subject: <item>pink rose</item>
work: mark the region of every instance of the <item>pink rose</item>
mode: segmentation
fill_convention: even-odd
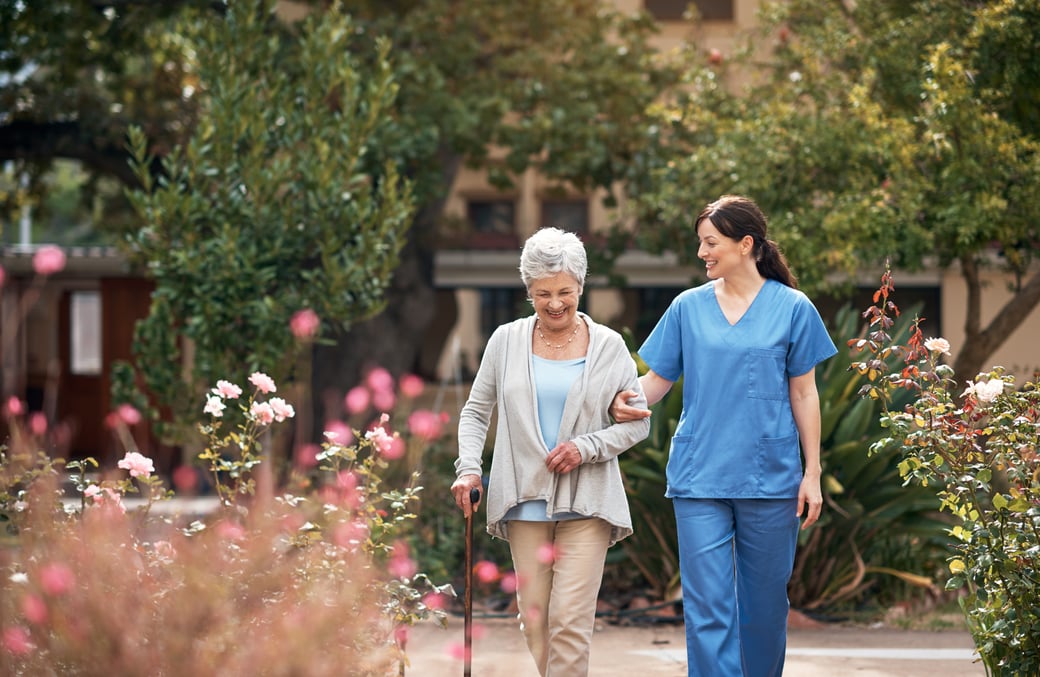
[[[6,412],[9,417],[14,417],[21,416],[26,411],[24,402],[15,396],[11,396],[7,401],[6,406]]]
[[[256,387],[261,392],[266,394],[276,392],[277,388],[272,378],[261,372],[254,372],[249,378],[250,383]]]
[[[290,323],[290,328],[294,336],[299,339],[311,338],[317,333],[320,326],[320,320],[318,316],[312,309],[307,308],[296,312],[292,317]]]
[[[498,579],[499,575],[499,570],[496,564],[490,561],[483,560],[474,565],[474,572],[481,583],[491,583]]]
[[[421,439],[428,441],[436,440],[441,435],[443,426],[439,415],[429,410],[415,410],[408,418],[408,424],[411,434]]]
[[[286,403],[284,399],[275,397],[270,399],[269,403],[274,415],[275,421],[280,422],[284,421],[285,419],[294,417],[295,413],[294,409],[290,404]]]
[[[214,394],[225,399],[237,399],[242,393],[241,388],[235,384],[225,380],[218,380],[216,386],[210,391]]]
[[[154,470],[153,461],[138,452],[129,452],[117,464],[119,468],[128,470],[132,477],[141,477],[148,478]]]
[[[424,383],[422,378],[413,374],[404,374],[399,381],[399,388],[401,392],[405,397],[413,399],[421,395],[424,389]]]
[[[66,262],[66,256],[64,252],[61,248],[54,245],[44,245],[37,250],[33,257],[33,267],[36,273],[40,275],[47,276],[57,273],[64,269]]]
[[[376,367],[369,372],[366,379],[367,386],[374,392],[393,390],[394,386],[393,378],[389,371],[381,367]]]
[[[52,596],[60,596],[72,589],[75,582],[75,578],[71,569],[66,565],[59,562],[55,562],[44,565],[40,571],[40,585],[45,594]]]
[[[348,412],[353,415],[365,411],[369,406],[371,398],[368,389],[363,386],[356,386],[348,391],[344,399],[344,404]]]
[[[19,626],[5,627],[0,638],[0,643],[7,652],[13,655],[18,656],[25,655],[31,652],[34,648],[28,632],[25,628]]]
[[[268,425],[274,421],[275,415],[273,408],[269,403],[254,402],[251,406],[250,411],[250,415],[254,420],[263,425]]]

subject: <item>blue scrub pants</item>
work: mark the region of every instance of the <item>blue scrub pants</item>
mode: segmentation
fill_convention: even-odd
[[[784,665],[788,608],[787,585],[792,572],[799,522],[796,513],[797,499],[694,499],[674,498],[673,503],[677,524],[689,677],[780,677]]]

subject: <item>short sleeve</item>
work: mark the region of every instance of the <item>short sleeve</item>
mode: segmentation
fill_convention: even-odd
[[[787,358],[787,373],[789,377],[799,376],[808,372],[818,364],[836,354],[837,350],[816,308],[804,294],[799,294],[793,310],[790,345]]]
[[[639,355],[654,372],[666,379],[673,382],[678,380],[682,374],[683,318],[682,295],[673,300],[639,350]]]

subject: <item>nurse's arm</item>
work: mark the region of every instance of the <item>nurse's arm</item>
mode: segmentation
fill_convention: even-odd
[[[813,368],[807,374],[789,378],[789,388],[792,411],[800,439],[804,461],[804,472],[798,495],[797,515],[804,518],[802,529],[807,528],[818,520],[822,507],[820,446],[821,426],[820,404]]]
[[[636,392],[628,390],[617,393],[609,408],[609,412],[614,421],[621,423],[649,417],[651,413],[649,409],[642,409],[628,405],[628,400],[637,396]],[[652,405],[661,400],[670,389],[674,383],[657,374],[652,370],[648,370],[639,380],[647,399],[648,405]]]

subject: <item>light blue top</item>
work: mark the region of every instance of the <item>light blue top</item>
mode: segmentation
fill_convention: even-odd
[[[557,444],[559,431],[568,394],[574,382],[580,377],[585,365],[585,357],[568,360],[550,360],[532,354],[532,362],[535,384],[539,427],[547,449],[551,451]],[[508,511],[503,519],[510,520],[537,521],[550,521],[585,517],[575,512],[556,513],[550,518],[546,516],[546,500],[534,500],[522,502]]]
[[[803,293],[774,280],[767,280],[738,323],[730,325],[716,299],[714,281],[682,292],[672,302],[638,352],[652,370],[671,382],[683,377],[683,411],[673,437],[667,469],[667,496],[689,498],[797,498],[802,472],[799,438],[790,403],[788,378],[805,374],[837,351],[815,307]]]

